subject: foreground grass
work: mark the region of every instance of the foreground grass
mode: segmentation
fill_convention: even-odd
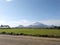
[[[23,28],[25,29],[22,28],[20,29],[0,29],[0,33],[4,32],[8,34],[10,33],[17,34],[23,34],[21,35],[25,34],[28,35],[41,36],[43,35],[43,37],[49,37],[49,36],[56,37],[60,37],[60,29],[31,29]],[[46,36],[44,36],[44,35],[45,35]]]

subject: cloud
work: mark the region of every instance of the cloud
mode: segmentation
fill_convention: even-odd
[[[21,20],[14,23],[22,25],[27,26],[33,23],[33,21],[23,20]]]
[[[60,20],[45,20],[43,21],[39,21],[39,22],[49,25],[53,25],[60,26]]]
[[[0,0],[0,4],[2,2],[12,2],[14,0]]]
[[[6,0],[6,2],[10,2],[14,0]]]
[[[0,26],[1,24],[4,25],[10,25],[11,27],[15,27],[21,25],[27,26],[32,24],[38,21],[33,21],[26,20],[22,19],[24,20],[14,21],[1,21],[0,19]],[[38,22],[48,25],[55,25],[60,26],[60,20],[45,20],[43,21],[39,21]]]
[[[0,26],[1,24],[4,25],[10,25],[12,27],[19,26],[20,25],[27,26],[35,22],[31,21],[25,20],[13,21],[1,21],[0,19]],[[7,24],[7,22],[8,22],[8,23]]]

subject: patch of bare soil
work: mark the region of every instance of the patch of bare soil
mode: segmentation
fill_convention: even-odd
[[[60,45],[60,39],[58,38],[48,38],[38,37],[26,36],[19,36],[7,35],[0,35],[0,45]]]

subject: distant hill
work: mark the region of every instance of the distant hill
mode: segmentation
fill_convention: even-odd
[[[20,25],[15,28],[24,28],[24,26],[22,25]]]
[[[48,26],[50,25],[45,25],[45,24],[38,22],[36,22],[32,24],[24,27],[23,25],[20,25],[16,28],[53,28],[54,26],[55,25]]]
[[[44,24],[43,24],[39,22],[36,22],[26,27],[33,28],[47,28],[49,26]]]

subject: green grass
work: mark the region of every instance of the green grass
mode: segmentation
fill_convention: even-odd
[[[25,29],[0,29],[0,33],[3,32],[9,33],[13,32],[14,34],[18,34],[22,33],[26,34],[39,35],[49,35],[60,36],[60,30],[58,29],[29,29],[23,28]]]

